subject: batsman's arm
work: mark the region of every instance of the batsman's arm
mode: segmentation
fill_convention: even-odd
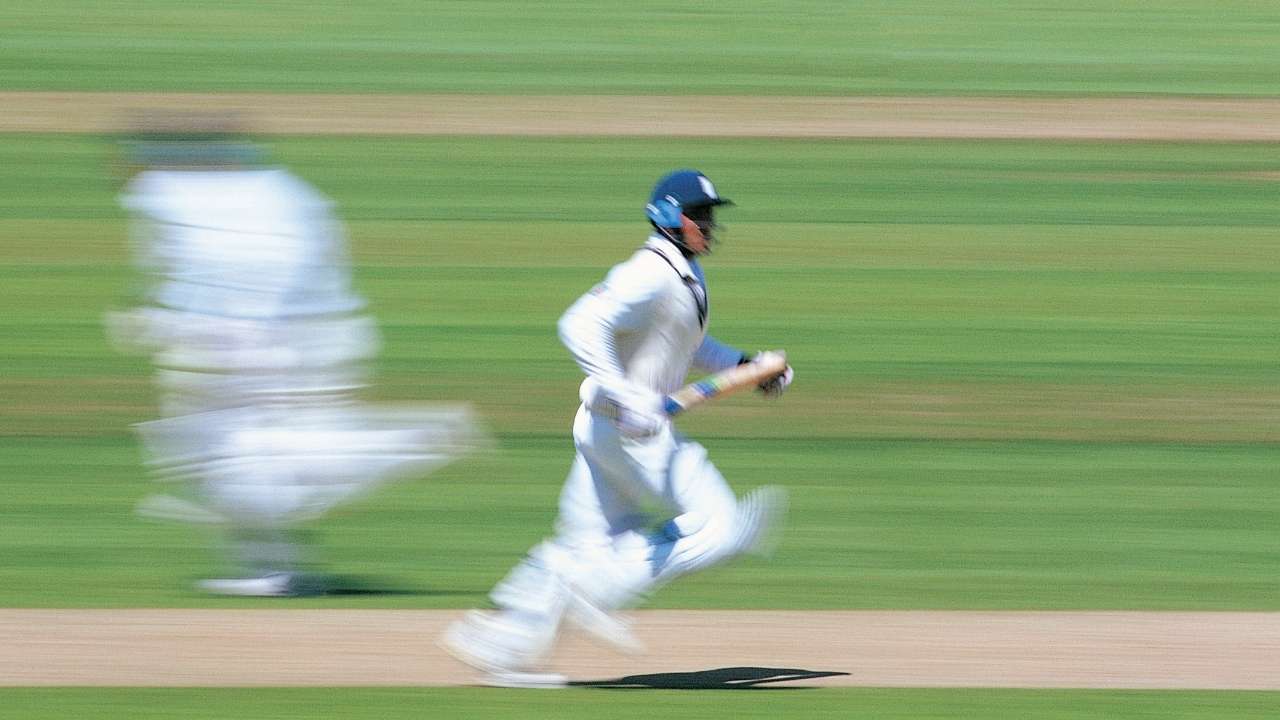
[[[558,334],[561,341],[587,376],[599,378],[612,383],[624,383],[625,372],[617,348],[617,334],[638,328],[648,321],[660,296],[660,274],[640,274],[626,266],[619,266],[611,271],[606,279],[581,297],[565,311],[558,323]]]
[[[764,352],[755,357],[752,361],[735,366],[688,385],[667,396],[664,400],[664,410],[668,415],[673,417],[710,400],[745,389],[753,388],[787,371],[786,355],[780,352]]]
[[[720,341],[711,335],[707,334],[694,355],[693,366],[707,374],[714,374],[733,367],[751,359],[749,355],[743,351]]]

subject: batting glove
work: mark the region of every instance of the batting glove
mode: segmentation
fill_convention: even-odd
[[[765,397],[769,399],[776,399],[783,394],[793,381],[794,373],[792,367],[788,365],[785,371],[781,374],[763,383],[759,386]]]
[[[791,366],[787,365],[783,373],[760,384],[759,388],[767,399],[777,399],[783,394],[793,381],[794,376],[794,372]],[[742,362],[749,362],[765,353],[761,352],[750,358],[744,355]]]

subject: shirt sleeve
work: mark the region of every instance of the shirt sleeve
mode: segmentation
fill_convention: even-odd
[[[740,364],[748,355],[741,350],[723,343],[710,335],[706,335],[696,352],[693,359],[693,365],[705,372],[714,373]]]
[[[662,274],[647,267],[643,260],[634,260],[614,268],[604,280],[578,299],[561,317],[558,324],[559,337],[576,362],[588,376],[607,381],[624,381],[625,371],[618,355],[617,340],[619,335],[642,328],[650,321],[665,290]]]

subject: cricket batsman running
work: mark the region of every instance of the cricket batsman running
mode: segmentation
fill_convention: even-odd
[[[738,499],[708,457],[705,448],[674,430],[672,398],[692,368],[715,374],[755,362],[753,357],[708,335],[709,299],[699,257],[711,252],[716,208],[730,204],[701,172],[680,169],[658,180],[646,210],[653,232],[644,246],[573,304],[559,321],[559,336],[587,377],[580,389],[581,404],[572,426],[577,455],[561,494],[555,536],[536,546],[490,594],[497,611],[473,611],[447,631],[443,644],[458,658],[487,674],[490,684],[521,686],[564,684],[564,677],[542,671],[563,621],[624,650],[637,650],[638,643],[617,611],[636,604],[662,584],[745,553],[764,552],[785,508],[785,493],[767,486]],[[785,362],[759,387],[768,398],[780,395],[791,382],[792,372]],[[779,353],[763,353],[778,363]]]

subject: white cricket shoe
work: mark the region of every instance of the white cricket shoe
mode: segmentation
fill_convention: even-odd
[[[567,620],[589,635],[614,649],[627,654],[638,654],[644,651],[645,646],[634,634],[631,628],[631,621],[625,617],[607,610],[597,605],[583,593],[576,590],[571,590],[566,615]]]
[[[737,549],[736,553],[744,553],[766,557],[770,557],[778,545],[789,502],[786,490],[777,486],[763,486],[748,493],[739,501],[737,511],[735,545]]]
[[[568,678],[564,675],[556,673],[520,672],[499,672],[495,673],[488,673],[482,678],[481,683],[491,687],[529,689],[562,689],[568,686]]]
[[[485,674],[483,684],[501,687],[554,688],[567,685],[567,678],[561,674],[541,672],[537,669],[546,659],[554,640],[554,629],[545,630],[514,621],[500,613],[470,612],[449,627],[441,641],[441,646],[456,658]]]
[[[252,597],[287,597],[294,594],[293,586],[294,574],[281,572],[258,577],[202,580],[195,585],[199,591],[211,594],[227,596]]]

